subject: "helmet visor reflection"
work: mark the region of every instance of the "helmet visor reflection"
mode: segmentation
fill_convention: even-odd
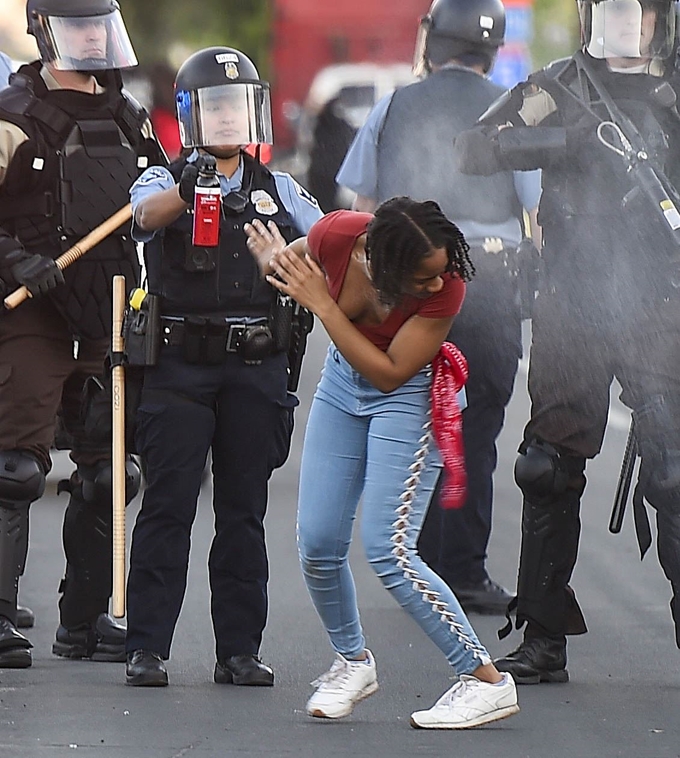
[[[663,4],[645,3],[644,9],[639,0],[604,0],[591,5],[590,39],[586,43],[587,53],[596,58],[665,58],[671,53],[675,28],[675,16],[673,12],[669,14]]]
[[[239,145],[254,143],[272,143],[271,105],[268,85],[264,83],[234,83],[186,91],[178,91],[177,96],[177,109],[181,140],[184,147],[197,147]]]
[[[49,63],[59,70],[103,70],[129,68],[137,65],[137,59],[119,10],[104,15],[71,17],[38,16],[35,32],[43,62]]]

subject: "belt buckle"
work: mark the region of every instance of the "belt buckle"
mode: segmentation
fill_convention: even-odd
[[[237,352],[240,340],[245,332],[246,328],[245,322],[240,324],[230,324],[227,336],[226,347],[226,352]]]

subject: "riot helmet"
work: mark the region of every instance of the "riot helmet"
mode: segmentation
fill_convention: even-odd
[[[211,47],[197,52],[188,58],[178,70],[175,81],[175,96],[181,141],[184,147],[203,147],[263,143],[272,144],[272,122],[269,84],[259,78],[258,71],[250,59],[240,51],[227,47]]]
[[[419,77],[431,72],[433,66],[442,65],[453,58],[466,62],[466,58],[481,62],[486,74],[491,69],[499,47],[504,44],[505,26],[505,10],[501,0],[434,0],[427,14],[421,18],[414,52],[413,73]]]
[[[582,45],[584,50],[594,58],[627,58],[663,61],[674,55],[677,0],[577,0],[581,29]]]
[[[41,60],[52,65],[58,70],[98,71],[133,67],[137,65],[137,60],[116,0],[27,0],[28,33],[36,38]]]

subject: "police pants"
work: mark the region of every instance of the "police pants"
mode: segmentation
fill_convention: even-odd
[[[489,271],[478,265],[479,257],[474,257],[479,273],[468,286],[463,306],[447,338],[459,347],[468,361],[469,377],[466,387],[468,405],[463,413],[463,432],[467,479],[467,498],[462,509],[446,510],[439,508],[438,494],[441,481],[431,503],[418,544],[419,553],[428,564],[454,588],[482,582],[488,575],[486,569],[487,548],[492,528],[493,476],[497,461],[496,440],[503,426],[506,407],[511,397],[522,349],[520,310],[516,283],[504,270]]]
[[[534,315],[529,377],[529,389],[532,405],[531,418],[525,430],[525,441],[538,438],[554,446],[562,455],[592,458],[600,452],[607,423],[612,380],[616,377],[623,389],[620,400],[635,412],[641,411],[653,396],[680,397],[680,306],[675,302],[661,302],[643,312],[631,311],[629,319],[608,325],[583,318],[588,312],[587,304],[570,302],[555,295],[542,295],[537,299]],[[555,635],[569,633],[570,619],[556,617],[551,599],[571,593],[567,586],[577,556],[579,507],[570,510],[571,523],[565,527],[565,539],[557,542],[562,556],[546,555],[544,559],[563,566],[561,586],[552,586],[541,603],[532,600],[530,608],[525,607],[521,593],[518,599],[518,614]],[[676,592],[680,589],[680,491],[669,492],[669,503],[651,502],[658,511],[659,553],[662,565]],[[655,441],[665,447],[678,448],[680,441],[679,403],[669,403],[671,417],[665,420],[662,438]],[[525,555],[523,543],[520,559],[520,575],[535,556]]]
[[[246,365],[236,354],[227,354],[220,365],[187,364],[181,356],[181,348],[164,347],[157,366],[146,370],[137,420],[136,441],[146,479],[146,490],[133,533],[128,584],[128,619],[127,650],[146,649],[168,658],[186,587],[191,533],[208,450],[212,448],[213,500],[215,531],[208,562],[211,593],[211,610],[218,660],[234,655],[257,653],[266,621],[268,568],[263,521],[268,500],[268,482],[273,470],[283,464],[289,452],[293,407],[298,401],[286,392],[286,355],[281,353],[266,358],[261,365]]]

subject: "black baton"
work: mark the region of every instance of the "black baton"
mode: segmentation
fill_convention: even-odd
[[[632,418],[631,421],[621,467],[609,525],[609,531],[615,534],[619,533],[621,529],[629,496],[635,465],[638,453],[635,435],[634,421]]]

